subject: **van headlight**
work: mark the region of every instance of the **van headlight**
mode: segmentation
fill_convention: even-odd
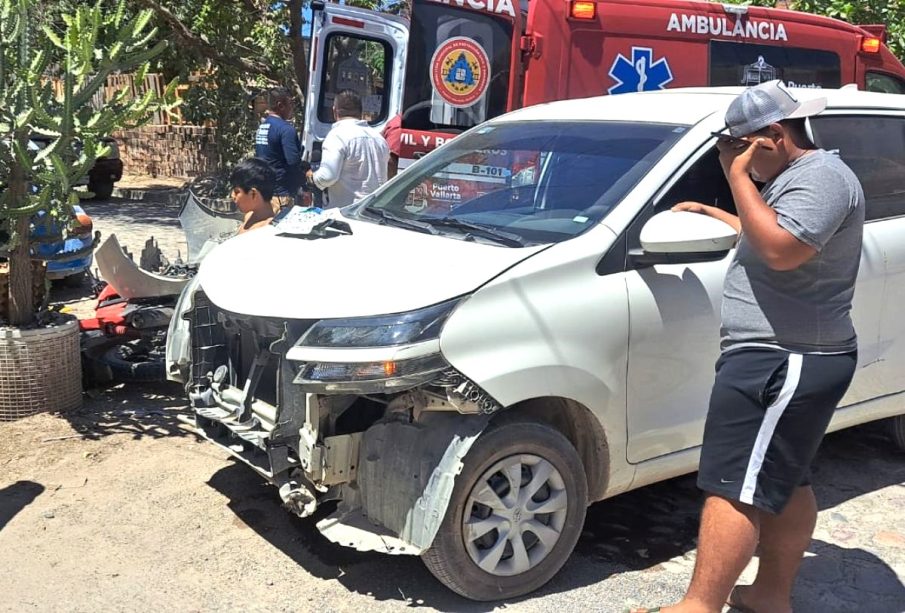
[[[456,299],[418,310],[400,314],[370,317],[322,320],[313,325],[297,342],[296,347],[352,348],[400,346],[438,338],[443,325],[460,300]]]
[[[287,359],[298,364],[294,383],[305,386],[312,391],[340,393],[376,393],[408,389],[428,382],[450,367],[440,353],[439,335],[443,325],[460,301],[456,299],[426,308],[400,314],[371,317],[323,320],[313,325],[287,353]]]
[[[312,392],[353,393],[363,394],[395,392],[413,388],[429,382],[441,373],[449,369],[449,365],[439,353],[428,356],[405,360],[392,360],[360,363],[348,362],[318,362],[301,364],[293,383],[304,386]]]

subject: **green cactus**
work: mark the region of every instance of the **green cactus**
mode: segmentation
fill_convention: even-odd
[[[124,0],[118,0],[112,12],[104,0],[98,0],[94,6],[79,6],[73,14],[64,15],[65,28],[61,35],[46,26],[34,33],[33,0],[0,0],[0,250],[6,234],[9,265],[9,314],[1,313],[15,327],[29,324],[35,316],[31,275],[30,225],[36,211],[47,211],[46,219],[61,222],[71,218],[72,206],[80,200],[72,187],[89,172],[97,158],[109,152],[101,140],[115,130],[146,124],[154,112],[175,108],[175,80],[162,96],[149,92],[139,99],[130,99],[124,88],[100,109],[92,108],[91,99],[105,84],[109,74],[134,71],[139,82],[149,70],[149,61],[164,50],[165,40],[152,45],[158,31],[148,26],[152,15],[149,9],[127,19]],[[52,144],[39,151],[28,147],[32,133],[52,138]],[[62,81],[62,95],[55,96],[51,78],[57,74]],[[100,40],[113,40],[113,45],[101,46]]]

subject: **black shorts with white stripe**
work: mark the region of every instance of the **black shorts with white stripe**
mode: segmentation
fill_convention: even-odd
[[[697,484],[702,490],[776,514],[781,513],[796,487],[809,484],[809,468],[836,408],[851,382],[857,362],[857,352],[842,354],[803,354],[763,347],[746,347],[723,352],[716,365],[716,375],[706,422]]]

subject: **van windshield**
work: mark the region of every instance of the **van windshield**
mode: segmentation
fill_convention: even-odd
[[[625,122],[575,122],[516,122],[478,127],[435,151],[358,206],[351,214],[366,219],[475,240],[483,239],[511,246],[564,241],[585,231],[605,217],[687,129],[681,125]]]

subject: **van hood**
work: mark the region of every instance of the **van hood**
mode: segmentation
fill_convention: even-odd
[[[201,285],[209,299],[220,308],[239,314],[288,319],[314,319],[369,316],[405,312],[438,303],[473,291],[508,268],[544,249],[545,245],[517,248],[472,242],[440,235],[435,236],[384,225],[343,218],[351,226],[352,234],[323,238],[303,238],[276,234],[275,227],[269,226],[232,238],[210,252],[204,260],[199,272]]]

